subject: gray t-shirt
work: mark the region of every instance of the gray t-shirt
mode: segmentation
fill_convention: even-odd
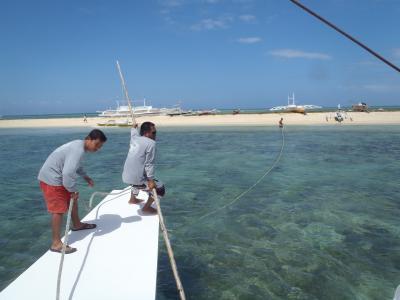
[[[132,128],[131,133],[130,147],[124,166],[122,177],[123,182],[127,184],[140,185],[145,183],[149,179],[154,179],[155,146],[156,142],[148,137],[140,136],[137,129]]]
[[[76,179],[77,175],[86,176],[86,174],[80,164],[84,154],[85,153],[83,140],[74,140],[59,147],[51,153],[43,165],[38,175],[38,179],[49,185],[56,186],[64,186],[69,192],[77,192],[76,183]]]

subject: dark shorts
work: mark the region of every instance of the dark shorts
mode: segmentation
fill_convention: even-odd
[[[131,189],[132,195],[136,196],[138,195],[140,190],[141,190],[148,193],[149,195],[151,194],[147,184],[147,181],[145,184],[141,185],[131,185]],[[157,195],[162,196],[166,195],[165,194],[165,187],[163,183],[161,181],[155,180],[156,184],[156,189]]]

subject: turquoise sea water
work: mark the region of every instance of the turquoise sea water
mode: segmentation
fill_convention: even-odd
[[[228,203],[254,183],[271,166],[281,148],[281,137],[278,127],[158,128],[157,176],[165,182],[167,189],[162,205],[183,284],[188,299],[392,299],[395,288],[400,282],[400,202],[398,198],[400,171],[400,126],[311,126],[305,127],[287,127],[285,131],[285,146],[282,158],[276,168],[254,189],[232,205],[206,218],[200,218]],[[88,129],[0,129],[0,291],[47,250],[50,240],[49,220],[36,179],[37,173],[47,156],[53,149],[67,141],[84,137]],[[107,191],[125,186],[121,181],[121,173],[129,142],[129,128],[105,128],[109,140],[99,153],[86,155],[84,166],[95,181],[97,190]],[[176,288],[161,234],[160,237],[157,299],[177,299]],[[81,199],[88,199],[92,191],[81,182]]]

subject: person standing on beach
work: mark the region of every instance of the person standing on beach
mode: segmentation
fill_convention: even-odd
[[[97,129],[93,129],[84,140],[74,140],[59,147],[52,152],[46,160],[39,172],[38,177],[40,185],[47,207],[48,212],[51,214],[52,240],[50,251],[57,252],[61,252],[63,246],[60,235],[61,225],[64,213],[68,211],[70,199],[74,199],[71,215],[73,226],[72,231],[96,228],[96,224],[82,223],[79,218],[77,201],[79,197],[76,180],[78,174],[92,187],[94,184],[93,180],[85,173],[81,165],[81,161],[85,152],[95,152],[99,150],[107,139],[103,132]],[[67,245],[65,254],[74,253],[77,249]]]
[[[281,118],[279,122],[279,128],[283,128],[283,118]]]
[[[145,192],[147,197],[147,201],[143,207],[142,211],[149,214],[154,214],[158,211],[151,206],[154,200],[152,196],[151,191],[156,187],[157,194],[161,196],[165,195],[165,189],[163,184],[155,179],[155,165],[156,135],[156,129],[155,124],[148,122],[144,122],[140,128],[140,134],[137,129],[138,124],[135,124],[131,130],[130,146],[124,166],[122,177],[124,183],[131,185],[131,197],[129,201],[130,204],[138,204],[142,202],[138,197],[140,191]]]
[[[85,113],[84,116],[84,120],[83,118],[84,123],[87,123],[87,117]]]

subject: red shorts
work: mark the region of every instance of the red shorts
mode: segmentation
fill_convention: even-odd
[[[47,207],[48,213],[66,213],[68,210],[71,196],[71,192],[67,191],[64,186],[52,186],[40,181],[40,187],[43,193],[44,197]]]

